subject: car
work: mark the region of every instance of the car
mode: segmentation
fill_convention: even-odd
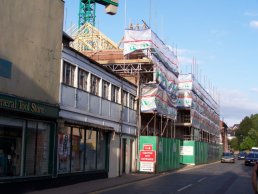
[[[242,151],[242,153],[241,151],[238,155],[238,160],[240,160],[245,159],[245,158],[247,154],[247,153]]]
[[[235,163],[235,157],[233,153],[231,152],[223,152],[221,159],[221,163],[227,162],[231,163]]]
[[[245,161],[246,162],[244,162],[246,166],[254,165],[254,164],[258,162],[258,152],[251,152],[246,156]]]
[[[251,150],[251,152],[258,152],[258,147],[252,147]]]

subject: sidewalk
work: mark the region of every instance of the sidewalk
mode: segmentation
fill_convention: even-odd
[[[124,185],[143,180],[153,178],[157,178],[161,176],[165,176],[170,174],[173,173],[183,171],[194,168],[200,166],[194,166],[188,165],[172,171],[156,174],[152,174],[136,173],[126,174],[119,177],[109,178],[105,179],[101,179],[84,182],[81,182],[76,184],[59,187],[55,188],[40,190],[28,192],[25,193],[28,194],[58,194],[81,194],[92,193],[103,190]]]

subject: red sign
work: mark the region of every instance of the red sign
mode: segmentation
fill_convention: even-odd
[[[143,146],[143,150],[153,150],[152,144],[144,144]]]
[[[156,162],[156,151],[151,150],[147,151],[149,150],[141,150],[140,153],[140,161],[143,162]]]

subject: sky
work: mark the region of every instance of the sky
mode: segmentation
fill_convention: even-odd
[[[96,10],[96,27],[114,42],[119,43],[124,33],[124,29],[128,27],[130,23],[137,24],[142,24],[142,20],[146,22],[165,44],[171,46],[177,50],[181,72],[185,73],[195,69],[195,75],[203,86],[211,89],[220,105],[220,117],[229,127],[239,123],[247,116],[258,113],[258,0],[197,0],[193,1],[189,0],[119,0],[119,6],[117,14],[112,16],[105,14],[105,8],[101,5],[97,5]],[[78,25],[79,0],[65,0],[64,29],[66,31],[73,25]],[[195,61],[195,65],[193,67],[193,61]]]

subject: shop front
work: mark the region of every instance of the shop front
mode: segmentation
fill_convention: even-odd
[[[58,131],[57,171],[58,175],[63,175],[71,173],[82,172],[86,173],[89,172],[103,171],[103,172],[107,173],[108,156],[109,138],[109,132],[98,128],[84,125],[76,125],[66,124],[62,129]]]
[[[56,120],[58,116],[58,107],[42,103],[3,94],[0,94],[0,183],[19,181],[25,179],[31,179],[41,177],[52,176],[54,172],[54,143],[56,131]]]

